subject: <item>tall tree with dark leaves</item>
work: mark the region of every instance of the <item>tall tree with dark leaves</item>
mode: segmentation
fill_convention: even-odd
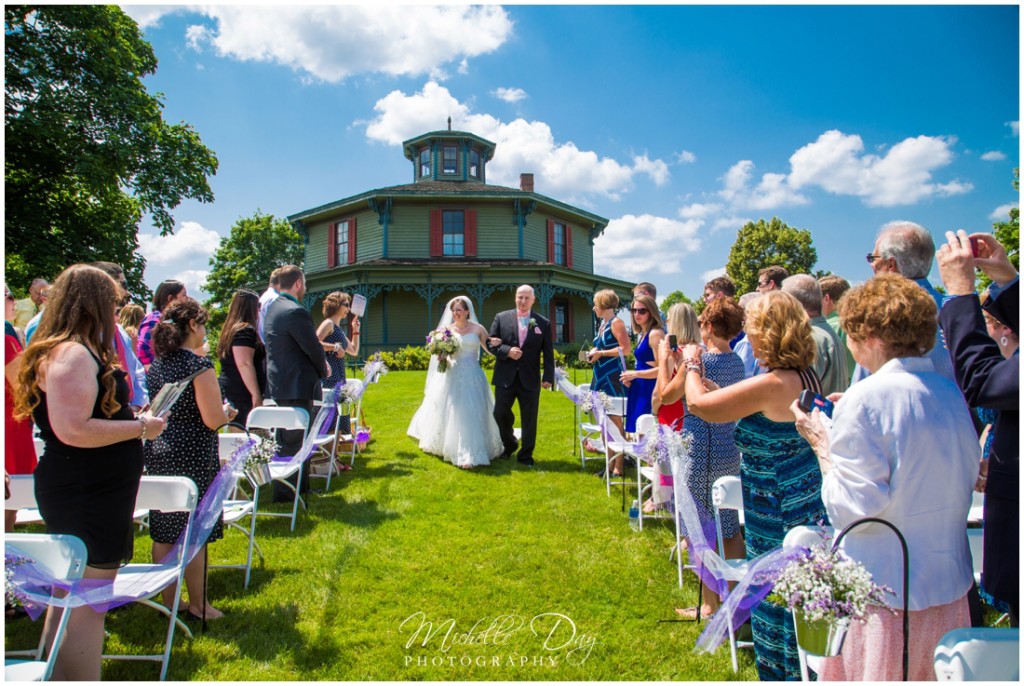
[[[207,179],[217,171],[217,158],[187,123],[169,124],[162,119],[162,94],[149,94],[141,79],[156,70],[157,59],[135,22],[114,5],[5,6],[5,265],[8,282],[27,283],[34,277],[54,278],[64,267],[77,262],[108,260],[124,266],[131,291],[139,298],[149,296],[142,279],[145,261],[137,251],[139,222],[146,213],[163,236],[173,232],[172,210],[185,198],[211,203],[214,197]]]
[[[727,273],[737,287],[737,295],[756,290],[759,270],[772,265],[780,265],[792,274],[803,273],[814,275],[813,268],[818,258],[809,230],[790,227],[775,216],[768,223],[762,218],[756,222],[748,222],[738,231],[736,240],[731,248],[726,267]]]
[[[231,228],[229,236],[221,239],[220,244],[210,260],[211,269],[203,289],[211,296],[204,304],[210,313],[209,329],[219,331],[235,291],[243,287],[261,293],[266,289],[271,272],[277,267],[289,264],[302,266],[304,254],[304,241],[288,221],[257,210],[252,216],[238,219]]]
[[[1019,232],[1019,207],[1012,207],[1008,214],[1009,220],[993,223],[993,235],[1003,245],[1012,264],[1019,270],[1019,251],[1020,247]],[[979,291],[986,289],[991,282],[988,276],[979,270]],[[1014,168],[1013,189],[1019,193],[1019,168]]]

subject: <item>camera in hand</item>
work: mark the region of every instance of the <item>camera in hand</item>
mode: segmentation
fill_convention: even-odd
[[[803,411],[810,414],[815,407],[819,409],[822,413],[831,418],[834,407],[834,403],[828,400],[808,389],[801,391],[798,402],[798,407]]]

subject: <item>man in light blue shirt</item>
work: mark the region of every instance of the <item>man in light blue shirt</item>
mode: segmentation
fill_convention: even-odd
[[[268,287],[264,293],[259,297],[259,308],[257,332],[261,341],[266,344],[264,332],[264,325],[266,314],[270,306],[280,296],[279,287],[280,268],[276,268],[271,274]]]
[[[50,288],[49,283],[40,289],[39,294],[40,301],[39,310],[33,318],[29,321],[25,327],[25,339],[26,347],[30,342],[37,328],[46,305]]]
[[[887,223],[881,227],[872,252],[866,258],[874,274],[895,273],[913,280],[932,296],[939,311],[948,298],[936,290],[927,280],[936,250],[932,235],[921,225],[906,220],[898,220]],[[933,361],[937,372],[955,382],[951,358],[942,337],[940,328],[936,335],[936,343],[928,355]],[[857,364],[850,383],[855,383],[871,374]]]

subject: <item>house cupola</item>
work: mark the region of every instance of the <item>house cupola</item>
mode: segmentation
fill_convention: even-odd
[[[430,132],[403,142],[404,156],[413,163],[415,182],[438,181],[469,182],[486,183],[485,167],[494,156],[495,144],[471,133],[451,130],[450,117],[447,130]]]

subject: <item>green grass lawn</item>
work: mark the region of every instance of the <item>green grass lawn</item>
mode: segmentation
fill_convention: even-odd
[[[256,533],[267,559],[255,566],[249,590],[242,589],[242,571],[212,570],[209,577],[210,600],[227,615],[190,640],[176,634],[168,680],[756,680],[751,651],[740,651],[740,674],[731,673],[727,644],[712,656],[695,654],[692,649],[702,624],[657,621],[675,618],[673,607],[694,605],[696,581],[690,574],[678,589],[675,566],[668,556],[673,536],[670,522],[655,522],[640,532],[630,530],[618,491],[608,498],[594,462],[583,472],[574,451],[572,404],[560,393],[542,393],[535,469],[528,469],[508,460],[467,472],[421,452],[405,430],[422,397],[425,372],[392,372],[367,391],[363,407],[375,438],[350,471],[335,477],[329,495],[314,495],[292,533],[285,518],[261,518]],[[131,605],[107,616],[107,652],[158,652],[166,626],[151,610]],[[159,666],[139,662],[104,662],[105,680],[154,680]],[[244,560],[244,538],[230,531],[210,548],[211,563]],[[6,623],[6,648],[24,647],[36,641],[40,624],[21,618]],[[150,560],[150,538],[142,533],[136,539],[136,561]],[[427,639],[423,621],[432,623],[435,634]],[[278,508],[267,497],[260,509]]]

